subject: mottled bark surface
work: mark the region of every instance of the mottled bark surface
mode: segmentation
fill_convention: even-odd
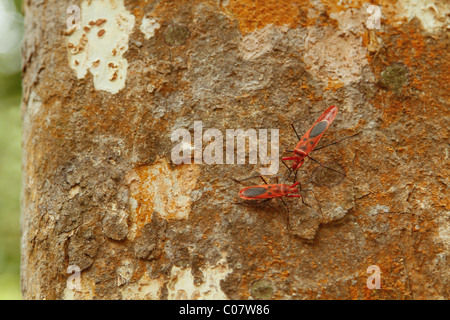
[[[23,155],[22,284],[24,299],[198,299],[449,299],[448,127],[449,73],[448,7],[438,1],[373,1],[382,11],[381,30],[367,28],[367,5],[362,1],[124,1],[81,1],[82,28],[69,33],[66,26],[68,1],[26,1],[26,35],[24,45],[23,117],[24,121]],[[295,126],[304,133],[325,108],[333,104],[339,107],[338,115],[319,145],[360,131],[360,136],[315,153],[315,157],[326,165],[345,172],[345,178],[308,160],[303,167],[312,177],[302,172],[298,175],[315,193],[306,193],[307,208],[296,198],[288,199],[290,232],[283,203],[277,200],[254,206],[235,205],[240,186],[230,178],[248,178],[260,165],[175,164],[171,162],[171,133],[178,128],[192,129],[195,120],[203,121],[204,130],[215,127],[224,134],[226,129],[279,128],[281,148],[291,149],[298,142],[290,127],[290,122],[306,115]],[[375,264],[381,271],[381,289],[367,288],[368,267]],[[77,266],[81,272],[81,287],[68,287],[68,266]]]

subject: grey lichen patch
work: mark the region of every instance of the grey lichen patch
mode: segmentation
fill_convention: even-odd
[[[402,87],[406,85],[408,81],[409,71],[407,67],[401,63],[395,62],[389,66],[384,69],[381,74],[380,81],[381,86],[387,89],[392,91],[396,94],[400,94]]]
[[[319,167],[313,171],[312,178],[313,183],[317,186],[325,186],[330,187],[335,186],[341,183],[345,178],[345,173],[344,168],[339,164],[335,162],[331,163],[325,163],[323,167]]]
[[[97,253],[99,245],[91,229],[85,229],[87,230],[80,231],[71,238],[68,248],[69,265],[78,267],[82,270],[86,269],[91,266]]]
[[[377,87],[373,82],[367,81],[363,81],[359,83],[359,91],[363,94],[365,99],[372,99],[375,95],[377,91]]]
[[[117,286],[127,285],[132,277],[135,267],[132,261],[130,260],[124,260],[118,268],[117,267],[116,274],[117,274],[116,283]]]
[[[189,29],[187,27],[177,24],[172,24],[170,25],[169,25],[165,33],[165,34],[164,38],[166,43],[172,46],[176,46],[185,44],[190,35]]]
[[[153,260],[158,258],[162,253],[162,248],[158,245],[164,241],[164,236],[167,226],[167,221],[161,218],[155,213],[153,213],[151,218],[151,222],[144,225],[135,241],[134,248],[135,253],[137,258],[148,260]]]
[[[311,217],[305,217],[307,218],[296,219],[290,218],[291,227],[291,234],[304,240],[309,241],[314,240],[315,237],[319,229],[320,222],[317,218],[315,219]]]
[[[270,299],[273,295],[275,290],[273,285],[270,281],[265,279],[260,279],[262,280],[258,280],[253,283],[252,284],[250,291],[251,295],[256,299],[261,300]]]
[[[125,211],[121,210],[117,210],[117,206],[113,205],[108,211],[105,215],[102,222],[103,228],[103,234],[108,237],[114,240],[124,240],[128,233],[128,226],[127,221],[128,215]]]

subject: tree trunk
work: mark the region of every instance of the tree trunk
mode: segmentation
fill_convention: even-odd
[[[297,0],[257,1],[163,1],[83,0],[66,12],[73,1],[43,1],[25,1],[26,33],[23,52],[23,143],[22,290],[25,299],[449,299],[449,248],[448,156],[449,46],[445,20],[449,7],[436,0],[435,8],[421,7],[407,0],[395,2],[379,1],[379,7],[370,7],[362,1],[315,1]],[[340,110],[318,146],[360,132],[357,136],[310,154],[323,165],[346,174],[339,174],[308,159],[297,174],[307,206],[298,198],[273,199],[267,202],[240,204],[239,189],[263,183],[257,178],[239,183],[233,180],[249,177],[266,168],[259,148],[258,163],[239,163],[227,141],[229,129],[255,130],[260,142],[263,128],[270,133],[267,148],[276,140],[275,129],[279,130],[280,151],[293,149],[299,141],[289,125],[294,121],[299,134],[306,132],[323,111],[333,104]],[[203,138],[204,157],[194,143],[202,142],[202,133],[214,132],[216,146]],[[279,183],[293,184],[294,174],[281,181],[289,173],[284,165],[278,167]],[[206,149],[213,146],[225,155],[208,164]],[[189,141],[181,144],[174,132],[184,132],[197,148],[191,155]],[[184,151],[183,164],[173,160],[174,150]]]

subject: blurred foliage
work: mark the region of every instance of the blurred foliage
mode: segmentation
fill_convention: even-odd
[[[21,299],[20,288],[20,207],[21,171],[21,125],[20,110],[19,106],[20,102],[20,95],[0,96],[0,203],[0,299]]]
[[[0,69],[0,300],[7,299],[21,299],[20,284],[20,201],[21,179],[21,116],[20,112],[21,90],[21,82],[20,69],[13,73],[2,73]],[[22,13],[22,1],[14,0],[18,12]]]
[[[17,73],[9,74],[4,74],[4,75],[0,73],[0,102],[0,106],[3,106],[3,99],[8,99],[9,97],[16,96],[20,96],[21,94],[21,79],[20,74],[18,71]]]

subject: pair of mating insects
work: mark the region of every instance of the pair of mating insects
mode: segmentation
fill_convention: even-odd
[[[289,170],[289,175],[295,170],[294,181],[293,185],[283,184],[268,184],[262,176],[260,176],[265,184],[261,185],[247,187],[241,190],[238,197],[248,201],[260,202],[269,200],[275,198],[280,198],[287,207],[287,205],[281,197],[302,197],[302,203],[306,205],[301,194],[297,193],[302,191],[295,187],[301,183],[299,182],[295,182],[297,171],[304,162],[307,157],[322,166],[319,162],[309,156],[309,153],[314,150],[318,150],[352,137],[360,133],[358,133],[322,147],[314,149],[318,143],[325,131],[331,124],[336,116],[338,109],[336,106],[331,106],[321,115],[307,132],[300,138],[292,123],[291,125],[299,140],[300,140],[293,151],[293,156],[282,158],[283,162],[287,167]],[[290,169],[284,162],[286,160],[293,160],[292,166]],[[240,183],[253,177],[242,180],[234,180]],[[333,169],[323,166],[328,169],[342,174],[344,174]]]

